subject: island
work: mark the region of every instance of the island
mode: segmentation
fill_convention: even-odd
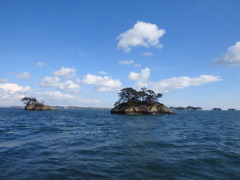
[[[140,92],[132,88],[125,88],[120,91],[119,96],[119,100],[115,103],[114,107],[111,111],[112,114],[176,114],[171,111],[171,109],[166,106],[165,105],[158,102],[158,98],[159,98],[163,97],[161,93],[156,93],[152,90],[144,88],[141,88]]]
[[[28,110],[45,111],[55,111],[56,109],[48,105],[44,105],[44,103],[42,103],[38,102],[36,98],[29,97],[25,97],[20,100],[23,101],[25,105],[25,110],[30,111]]]
[[[197,111],[204,110],[200,107],[197,107],[190,106],[186,107],[170,107],[171,110],[184,110]]]
[[[214,108],[211,110],[216,111],[221,111],[223,109],[219,108]]]

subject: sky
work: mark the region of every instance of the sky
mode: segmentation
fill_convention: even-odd
[[[0,106],[6,106],[23,105],[20,99],[24,97],[35,97],[40,101],[49,105],[95,107],[112,107],[118,99],[118,92],[123,88],[130,87],[139,90],[144,86],[164,95],[158,100],[168,106],[197,106],[207,110],[216,107],[224,109],[233,108],[240,109],[240,20],[240,0],[123,0],[119,1],[107,0],[68,0],[0,0]]]

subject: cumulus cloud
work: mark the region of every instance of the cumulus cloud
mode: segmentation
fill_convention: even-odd
[[[47,66],[47,64],[43,62],[37,62],[37,66],[42,67]]]
[[[128,77],[129,80],[142,81],[148,80],[150,76],[150,69],[148,68],[144,68],[146,69],[142,69],[140,73],[132,72],[131,71]]]
[[[32,87],[26,86],[21,86],[17,84],[13,83],[0,83],[0,104],[1,106],[5,106],[14,105],[20,103],[20,99],[25,96],[30,92],[31,88]]]
[[[29,72],[25,72],[23,73],[17,74],[16,78],[17,77],[19,79],[30,79],[31,77],[31,73]]]
[[[0,85],[0,89],[13,93],[18,92],[26,92],[30,90],[31,88],[28,86],[26,86],[24,87],[14,83],[1,83]]]
[[[72,78],[76,75],[76,69],[74,68],[70,68],[60,67],[62,68],[54,72],[53,73],[54,76],[63,77],[67,79]]]
[[[131,80],[135,81],[137,82],[133,85],[137,88],[147,87],[157,92],[164,93],[178,89],[183,89],[189,87],[196,86],[200,86],[209,83],[219,81],[222,79],[218,76],[208,75],[201,75],[195,78],[187,77],[188,76],[175,77],[163,80],[157,82],[153,82],[149,80],[150,74],[150,69],[148,68],[144,68],[146,69],[142,69],[140,73],[132,72],[129,75],[128,79]]]
[[[18,105],[22,105],[24,104],[20,101],[24,96],[31,97],[36,97],[39,101],[43,101],[50,105],[69,106],[71,105],[76,106],[96,106],[102,103],[98,100],[94,99],[87,99],[81,98],[76,96],[63,93],[59,91],[43,91],[35,90],[33,91],[30,86],[22,86],[18,84],[14,83],[0,83],[0,106],[9,106]],[[75,87],[68,83],[71,85],[67,85],[67,83],[65,83],[65,85],[70,87]],[[56,86],[58,81],[54,79],[54,82]],[[50,79],[49,82],[50,84]]]
[[[129,65],[134,63],[134,60],[124,60],[117,62],[120,64],[126,65]]]
[[[67,91],[68,92],[72,92],[76,93],[80,91],[80,87],[79,84],[75,83],[74,82],[70,80],[63,82],[61,82],[60,78],[56,77],[45,77],[42,82],[41,85],[43,87],[53,87],[58,89],[59,90]]]
[[[39,92],[35,93],[35,96],[39,99],[40,99],[48,103],[49,104],[63,106],[67,106],[72,105],[77,106],[96,105],[100,104],[100,102],[99,100],[89,99],[82,99],[78,97],[72,95],[61,93],[63,92],[55,91],[45,91],[43,92]]]
[[[98,92],[99,91],[115,91],[120,89],[122,85],[122,83],[117,79],[113,79],[109,76],[100,76],[89,74],[85,75],[82,81],[83,83],[88,84],[95,85],[95,86]]]
[[[148,47],[153,46],[159,48],[163,46],[159,43],[159,39],[165,34],[165,30],[163,29],[159,29],[157,25],[140,21],[138,21],[134,26],[134,27],[119,35],[117,38],[119,41],[117,45],[117,48],[122,50],[125,52],[130,52],[131,48],[137,46],[141,46]]]
[[[234,45],[229,47],[227,51],[228,52],[226,52],[222,55],[215,59],[214,62],[216,64],[221,64],[233,66],[240,66],[240,41],[239,41]]]
[[[176,89],[183,89],[189,87],[196,86],[200,86],[208,83],[220,81],[222,79],[218,76],[208,75],[201,75],[195,78],[192,78],[185,76],[171,78],[159,81],[160,82],[152,82],[151,85],[153,89],[159,92],[166,93],[170,91],[172,91]]]

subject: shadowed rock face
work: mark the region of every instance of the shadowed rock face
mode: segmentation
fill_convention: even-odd
[[[124,103],[120,104],[112,109],[111,112],[113,114],[175,114],[166,106],[160,103],[156,102],[157,103],[149,104],[136,104]]]
[[[50,106],[39,103],[32,103],[34,104],[29,104],[25,106],[25,110],[31,110],[46,111],[53,111],[57,109],[53,108]]]

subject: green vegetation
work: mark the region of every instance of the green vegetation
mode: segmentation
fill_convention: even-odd
[[[141,90],[139,91],[134,90],[136,89],[130,88],[125,88],[121,90],[119,94],[119,99],[115,104],[115,106],[119,106],[117,105],[125,103],[132,104],[152,104],[158,102],[158,99],[162,97],[162,94],[160,93],[156,93],[152,90],[145,88],[141,88]]]

